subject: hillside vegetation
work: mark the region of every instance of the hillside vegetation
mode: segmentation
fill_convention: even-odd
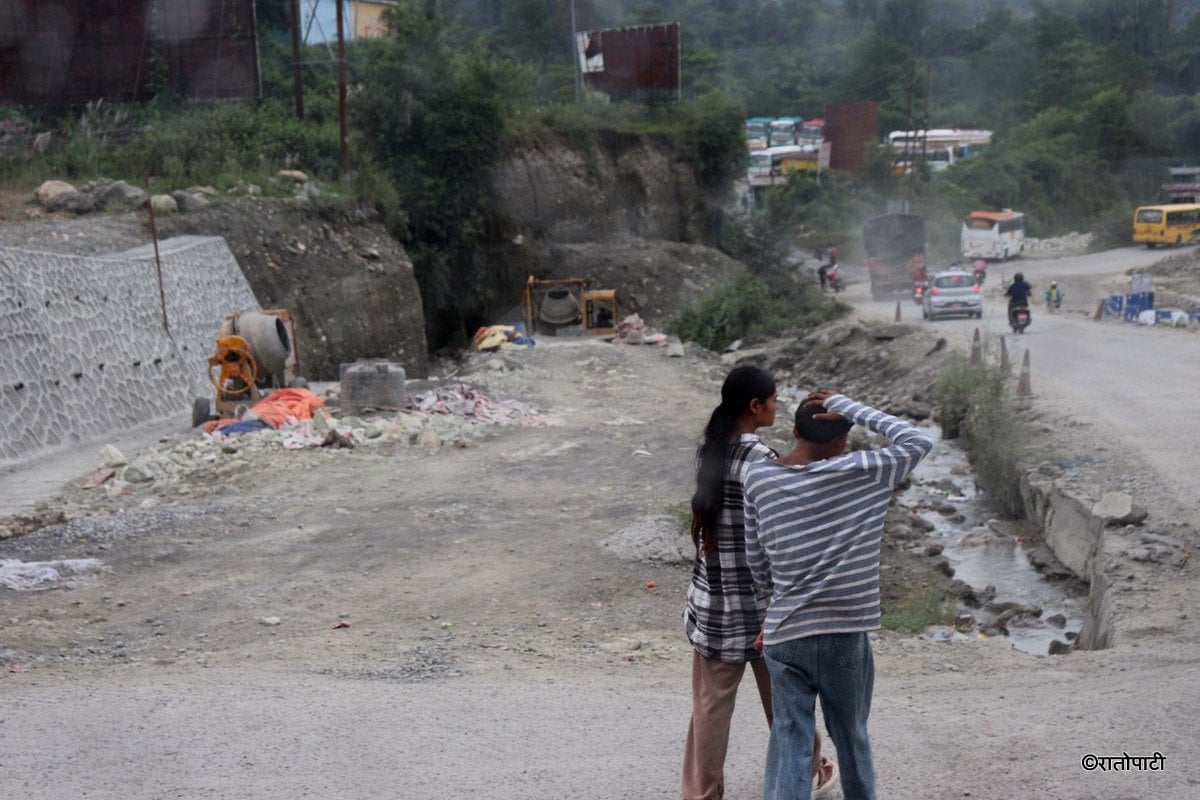
[[[563,3],[403,0],[388,13],[389,37],[349,45],[352,177],[341,180],[334,68],[324,47],[314,46],[304,65],[305,118],[297,121],[293,110],[286,0],[259,2],[264,97],[260,105],[191,105],[165,88],[153,102],[136,108],[94,103],[86,109],[3,109],[0,114],[33,130],[58,130],[44,154],[0,161],[0,180],[26,188],[50,176],[82,181],[103,175],[169,189],[202,182],[222,190],[245,182],[263,185],[278,168],[299,167],[324,182],[324,198],[377,212],[414,257],[432,346],[461,341],[511,287],[485,254],[494,231],[490,173],[501,153],[525,137],[553,133],[586,155],[604,128],[666,135],[706,189],[719,197],[746,165],[740,122],[748,115],[819,115],[829,103],[877,99],[881,128],[975,126],[995,129],[994,145],[981,156],[940,174],[900,181],[881,152],[871,152],[864,177],[795,178],[729,231],[724,247],[740,257],[782,258],[790,246],[842,240],[853,252],[858,221],[905,197],[929,220],[934,252],[951,249],[962,213],[973,208],[1015,207],[1027,211],[1031,235],[1046,237],[1074,229],[1098,232],[1102,242],[1122,241],[1132,205],[1158,199],[1167,163],[1200,160],[1200,14],[1195,4],[1162,0],[1066,0],[1055,4],[967,0],[798,0],[603,2],[577,4],[578,29],[679,20],[683,37],[681,103],[651,107],[609,104],[586,92],[578,101],[570,59],[570,20]]]

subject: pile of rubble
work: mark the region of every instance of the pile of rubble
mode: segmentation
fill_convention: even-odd
[[[541,426],[549,423],[541,411],[521,401],[496,399],[465,383],[441,385],[409,398],[408,409],[375,415],[337,416],[319,409],[311,419],[292,419],[276,428],[266,427],[251,432],[227,435],[220,430],[179,441],[166,441],[129,459],[111,443],[100,450],[101,466],[80,484],[82,503],[97,492],[110,499],[133,495],[144,495],[138,506],[144,510],[158,507],[166,495],[189,496],[208,483],[228,481],[229,476],[255,468],[283,451],[316,448],[344,449],[373,448],[387,445],[429,448],[468,447],[498,426]]]
[[[1090,250],[1094,234],[1073,232],[1063,236],[1040,239],[1027,237],[1024,241],[1023,255],[1035,258],[1054,258],[1087,254]]]

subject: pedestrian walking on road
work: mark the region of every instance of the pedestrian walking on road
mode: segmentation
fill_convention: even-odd
[[[696,555],[684,613],[685,630],[694,650],[692,675],[693,709],[686,740],[681,785],[682,800],[720,800],[724,794],[724,766],[737,691],[748,663],[753,672],[768,725],[771,721],[771,697],[769,676],[758,641],[769,595],[755,585],[746,562],[744,528],[742,522],[742,477],[750,463],[779,456],[754,433],[773,424],[776,416],[776,383],[769,373],[754,366],[742,366],[730,371],[721,389],[722,403],[711,413],[697,456],[696,490],[692,500],[693,519],[691,529]],[[820,757],[818,741],[813,761],[827,780],[834,765]]]
[[[815,701],[820,697],[827,730],[836,750],[844,800],[875,800],[875,778],[867,727],[875,670],[867,633],[880,627],[879,586],[881,536],[886,511],[896,486],[932,448],[932,440],[912,425],[826,389],[806,396],[795,416],[796,450],[780,459],[756,461],[745,470],[743,519],[748,566],[759,589],[772,593],[763,630],[764,655],[771,677],[773,719],[764,780],[764,800],[807,800],[812,790],[811,762],[816,740]],[[893,443],[881,449],[845,454],[848,433],[855,423],[886,437]]]
[[[692,676],[693,710],[686,740],[681,788],[683,800],[720,800],[724,793],[724,765],[736,694],[747,664],[751,666],[769,726],[771,719],[771,697],[768,671],[755,644],[766,610],[767,594],[755,586],[746,564],[744,529],[742,523],[742,476],[750,463],[779,456],[754,433],[775,423],[776,409],[776,383],[768,372],[753,366],[740,366],[728,373],[721,390],[721,403],[711,414],[697,454],[696,490],[692,498],[691,533],[696,553],[684,614],[685,630],[694,650]]]

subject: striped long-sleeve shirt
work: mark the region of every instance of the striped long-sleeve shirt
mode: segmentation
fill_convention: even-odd
[[[744,522],[748,565],[757,584],[772,593],[764,629],[764,642],[772,645],[815,634],[870,631],[880,627],[879,585],[881,536],[888,504],[896,486],[932,448],[932,440],[911,424],[837,394],[825,401],[825,408],[888,438],[893,443],[886,448],[849,453],[797,467],[763,460],[749,466],[745,480]]]

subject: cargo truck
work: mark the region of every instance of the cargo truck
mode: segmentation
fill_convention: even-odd
[[[864,244],[867,255],[872,299],[882,300],[899,295],[907,295],[912,291],[914,273],[925,264],[925,232],[923,219],[920,215],[894,213],[882,215],[867,221],[863,227]]]

